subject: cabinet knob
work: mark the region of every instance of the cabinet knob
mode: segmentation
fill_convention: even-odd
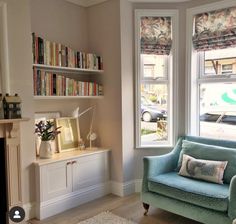
[[[72,165],[73,164],[77,163],[77,161],[72,161]]]
[[[70,162],[67,162],[66,164],[67,166],[73,163]]]

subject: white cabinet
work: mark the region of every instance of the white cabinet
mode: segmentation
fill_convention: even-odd
[[[107,154],[100,154],[102,153],[91,156],[87,156],[79,158],[76,160],[71,163],[73,163],[73,167],[72,171],[73,175],[73,191],[81,190],[88,187],[95,186],[101,183],[106,182],[109,178],[109,173],[107,168],[108,166],[108,161]]]
[[[63,195],[71,192],[72,190],[72,174],[71,176],[72,168],[71,163],[68,161],[61,161],[63,162],[58,162],[44,166],[41,167],[40,171],[41,175],[42,191],[41,200],[44,201]]]
[[[36,210],[36,217],[39,219],[43,219],[79,205],[110,193],[109,180],[109,150],[95,150],[77,151],[65,153],[62,153],[53,159],[45,160],[39,160],[35,162],[36,172],[36,185],[37,189]]]

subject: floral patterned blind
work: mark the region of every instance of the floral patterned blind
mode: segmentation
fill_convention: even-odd
[[[140,31],[141,41],[141,53],[144,54],[168,55],[170,54],[170,52],[172,43],[171,34],[171,17],[142,17],[141,20],[141,27]]]
[[[198,51],[204,51],[216,49],[221,49],[231,47],[236,47],[236,7],[229,8],[208,12],[195,15],[194,24],[195,26],[194,31],[193,42],[194,48]]]

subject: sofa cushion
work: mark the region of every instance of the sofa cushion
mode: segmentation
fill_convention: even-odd
[[[198,159],[212,160],[221,161],[228,161],[228,163],[224,173],[224,177],[223,178],[224,182],[229,184],[231,179],[235,174],[236,176],[236,162],[235,164],[236,158],[236,149],[231,148],[212,145],[210,145],[183,140],[182,147],[179,158],[178,167],[180,168],[181,166],[183,154],[187,154],[188,155]]]
[[[215,161],[209,160],[195,159],[195,158],[185,154],[183,154],[183,156],[181,168],[179,172],[180,175],[193,178],[195,179],[199,179],[207,181],[216,183],[223,184],[223,176],[225,168],[228,162],[226,161]]]
[[[203,207],[219,211],[227,211],[228,205],[229,189],[229,185],[225,184],[221,185],[193,179],[188,178],[179,176],[177,172],[172,172],[170,173],[162,174],[148,179],[148,185],[149,191],[153,192],[183,201]]]

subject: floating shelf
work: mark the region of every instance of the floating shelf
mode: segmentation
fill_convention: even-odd
[[[37,100],[60,100],[64,99],[62,100],[67,99],[102,99],[105,97],[103,96],[34,96],[34,99]]]
[[[46,70],[57,71],[64,71],[76,73],[91,73],[89,74],[93,73],[95,74],[102,73],[100,74],[104,73],[104,70],[100,70],[88,69],[75,68],[69,67],[53,66],[46,65],[40,64],[33,64],[33,67],[42,69]]]

